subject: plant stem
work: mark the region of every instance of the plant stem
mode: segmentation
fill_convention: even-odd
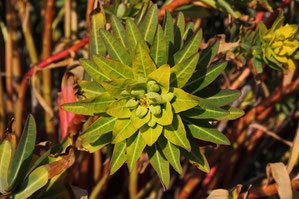
[[[99,150],[95,152],[94,155],[94,181],[97,182],[99,180],[101,172],[102,161],[101,160],[101,151]]]
[[[2,85],[2,76],[0,75],[0,138],[2,138],[3,133],[5,129],[5,121],[6,123],[5,112],[4,104],[3,95],[4,93]],[[0,69],[0,73],[1,73],[1,71]],[[0,68],[1,69],[1,66]]]
[[[64,5],[65,10],[64,21],[64,34],[66,39],[70,39],[71,33],[71,0],[65,0]]]
[[[137,165],[136,163],[133,169],[130,173],[129,180],[129,188],[130,198],[132,199],[136,198],[138,189],[137,187],[138,185],[138,176]]]
[[[158,184],[158,180],[159,180],[157,176],[156,175],[142,188],[144,189],[141,189],[138,193],[136,197],[136,199],[139,199],[144,198],[144,197],[152,188],[157,182]]]

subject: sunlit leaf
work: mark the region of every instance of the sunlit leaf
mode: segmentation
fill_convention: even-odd
[[[145,142],[148,146],[152,146],[157,140],[161,134],[163,129],[163,127],[158,124],[157,123],[154,127],[150,127],[147,125],[143,125],[145,126],[141,127],[140,131],[142,136],[145,141]]]
[[[79,59],[80,63],[92,78],[99,83],[103,81],[105,81],[110,80],[110,79],[106,74],[102,72],[98,66],[93,62],[91,60],[85,59]]]
[[[133,124],[136,129],[138,129],[148,122],[149,122],[149,121],[151,117],[150,111],[148,111],[148,112],[143,118],[139,118],[136,114],[136,110],[132,111],[131,114],[130,119],[131,119]]]
[[[166,64],[162,66],[148,75],[148,79],[150,79],[154,80],[160,85],[162,92],[162,94],[167,94],[169,90],[170,70],[171,72],[170,66],[167,64]]]
[[[155,4],[153,5],[152,5],[150,9],[149,9],[147,13],[143,18],[139,26],[140,30],[140,31],[143,35],[145,40],[148,44],[152,44],[155,32],[156,32],[156,30],[158,22],[158,18],[157,5]]]
[[[150,55],[154,61],[157,66],[158,67],[160,67],[162,65],[167,63],[166,42],[162,28],[160,25],[158,25],[154,40],[152,46],[150,50]]]
[[[129,119],[118,119],[115,124],[112,132],[113,134],[112,143],[117,143],[122,141],[132,136],[137,130],[133,125],[131,120]]]
[[[154,119],[154,121],[155,121],[159,124],[163,126],[168,125],[170,125],[171,124],[173,119],[173,115],[172,108],[169,102],[166,102],[165,106],[164,104],[162,108],[162,113],[159,115],[158,116],[152,115]]]
[[[126,118],[130,117],[131,113],[129,109],[125,107],[127,100],[128,99],[122,98],[112,103],[107,107],[106,112],[108,114],[114,117],[122,118]]]
[[[79,86],[79,90],[80,94],[84,95],[87,99],[88,98],[94,97],[103,93],[107,91],[101,86],[101,85],[94,81],[80,80],[77,81],[77,82]]]
[[[164,34],[166,42],[166,46],[167,58],[169,64],[169,59],[172,55],[174,51],[173,52],[174,40],[174,31],[172,19],[171,14],[170,15],[169,11],[165,10],[165,14],[163,26]]]
[[[6,139],[4,139],[0,144],[0,193],[5,194],[7,189],[8,189],[8,183],[7,178],[9,166],[11,161],[12,157],[13,150],[10,142]]]
[[[103,93],[99,95],[98,96],[77,102],[66,104],[61,107],[65,110],[66,106],[78,103],[92,111],[95,114],[101,113],[105,111],[105,110],[111,103],[115,102],[115,99],[108,93]]]
[[[240,91],[236,90],[222,89],[211,88],[207,88],[198,92],[196,95],[209,101],[210,102],[215,104],[216,105],[221,107],[230,103],[237,99],[240,95]]]
[[[129,169],[129,171],[132,171],[136,162],[140,156],[144,149],[146,145],[146,144],[140,132],[139,132],[137,133],[136,133],[127,140],[127,165]]]
[[[185,18],[182,12],[179,12],[177,16],[176,23],[175,21],[174,28],[174,52],[178,51],[180,48],[182,40],[185,27]]]
[[[129,79],[114,79],[110,81],[107,81],[101,82],[101,85],[108,91],[110,95],[118,99],[125,97],[120,93],[125,90],[128,85],[133,83],[136,81]]]
[[[100,36],[99,31],[100,29],[105,27],[106,21],[105,13],[102,11],[98,9],[95,9],[90,15],[90,28],[89,33],[90,33],[89,52],[89,56],[91,59],[92,54],[99,54],[103,56],[107,55],[106,54],[106,48],[101,37]]]
[[[228,111],[229,113],[227,115],[215,118],[217,120],[234,120],[238,118],[239,118],[244,115],[244,111],[240,109],[232,107],[224,106],[226,107],[220,107],[223,109]]]
[[[129,46],[128,41],[127,39],[125,30],[119,19],[114,15],[112,15],[111,18],[111,25],[113,29],[114,37],[115,35],[116,39],[118,39],[126,50],[128,50]]]
[[[200,103],[199,100],[198,100],[191,95],[187,93],[181,89],[177,88],[173,88],[173,92],[175,97],[174,98],[172,102],[172,106],[174,110],[175,113],[177,113],[191,109],[196,106]]]
[[[116,144],[114,146],[113,154],[111,159],[110,168],[109,174],[111,175],[113,174],[123,165],[127,158],[126,153],[127,143],[126,145],[126,140],[123,140],[123,141]]]
[[[87,150],[91,153],[95,153],[93,152],[97,151],[105,146],[110,143],[111,143],[112,136],[112,132],[108,132],[110,133],[107,133],[99,137],[95,142],[91,143],[87,141],[82,140],[84,141],[81,143],[83,148]]]
[[[185,28],[184,35],[183,33],[182,39],[183,41],[181,45],[183,45],[192,37],[193,33],[194,24],[192,22],[188,22]]]

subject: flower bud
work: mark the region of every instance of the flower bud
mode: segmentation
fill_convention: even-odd
[[[153,128],[156,124],[156,122],[153,117],[152,115],[151,118],[149,122],[148,121],[147,125]]]
[[[160,90],[160,86],[156,83],[157,82],[153,80],[149,80],[147,84],[148,93],[149,92],[159,92]]]
[[[159,94],[155,92],[147,92],[149,93],[145,94],[147,98],[149,98],[151,104],[160,104],[165,103],[165,99],[164,101],[163,99],[160,94]]]
[[[146,97],[145,96],[145,90],[141,89],[139,90],[133,90],[131,91],[131,95],[138,98],[138,99]]]
[[[151,113],[156,116],[157,116],[161,114],[161,105],[150,105],[149,110],[150,108]]]
[[[147,114],[148,110],[148,109],[144,107],[139,105],[136,110],[136,116],[139,116],[137,117],[142,118]]]
[[[130,95],[128,91],[124,90],[119,94],[125,97],[129,96]]]
[[[138,101],[134,99],[129,99],[131,100],[128,100],[125,106],[128,108],[133,109],[137,107],[139,103]]]
[[[170,92],[168,93],[167,94],[163,96],[163,100],[164,99],[169,102],[171,102],[174,97],[174,93]]]
[[[122,4],[118,4],[120,5],[118,6],[116,15],[118,18],[122,18],[123,17],[125,13],[127,8],[126,7],[125,3],[120,3]]]

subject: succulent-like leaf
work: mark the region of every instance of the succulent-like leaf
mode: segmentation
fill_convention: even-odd
[[[244,115],[244,111],[240,109],[232,107],[224,106],[226,107],[222,107],[222,109],[229,111],[229,115],[228,113],[227,115],[215,118],[217,120],[234,120],[238,118],[239,118]]]
[[[153,167],[157,173],[165,187],[168,188],[170,178],[169,169],[169,164],[165,157],[164,156],[161,150],[157,144],[155,144],[151,147],[147,147],[147,151],[150,162]]]
[[[150,1],[148,4],[144,3],[142,4],[141,8],[140,8],[138,13],[134,21],[135,21],[136,24],[139,24],[144,16],[148,8]]]
[[[159,115],[158,116],[152,115],[154,120],[154,121],[163,126],[170,125],[172,123],[173,119],[173,115],[172,108],[169,102],[166,102],[164,106],[166,106],[162,108],[162,113]]]
[[[140,30],[140,31],[143,35],[145,40],[148,44],[152,44],[153,40],[156,30],[158,22],[158,18],[157,5],[155,4],[153,5],[152,5],[150,9],[149,9],[147,13],[143,18],[139,26]]]
[[[93,62],[91,60],[85,59],[80,59],[80,63],[92,78],[99,83],[103,81],[106,81],[111,79],[106,75],[106,74],[102,72],[98,66]]]
[[[19,143],[16,151],[11,163],[8,173],[8,182],[9,186],[8,190],[12,189],[16,184],[20,183],[23,178],[25,175],[30,163],[34,148],[36,139],[36,126],[35,121],[32,115],[29,115],[26,122],[21,139]]]
[[[105,146],[110,143],[111,143],[112,136],[112,132],[108,132],[110,133],[107,133],[103,135],[95,141],[96,142],[91,143],[87,141],[84,141],[81,143],[84,148],[85,149],[89,151],[91,153],[95,152],[96,151],[97,151]]]
[[[94,111],[91,110],[86,107],[85,107],[79,102],[75,102],[73,103],[69,103],[61,105],[61,108],[66,111],[78,114],[85,115],[95,115]]]
[[[109,93],[103,93],[95,97],[86,99],[81,101],[67,104],[66,104],[61,107],[65,110],[65,108],[69,105],[78,103],[90,110],[94,114],[98,114],[104,112],[107,107],[112,103],[116,101],[115,100]]]
[[[19,190],[21,190],[12,197],[15,199],[22,199],[27,198],[47,184],[49,175],[48,176],[48,171],[46,166],[41,166],[37,168],[36,168],[21,185]]]
[[[129,79],[114,79],[110,81],[107,81],[101,82],[101,84],[109,93],[109,94],[115,98],[120,99],[125,97],[122,94],[121,96],[121,92],[125,90],[128,85],[133,83],[136,81]]]
[[[198,96],[205,99],[214,104],[221,107],[230,103],[237,99],[240,95],[240,91],[236,90],[224,89],[206,88],[197,93],[197,97]]]
[[[199,57],[198,53],[195,53],[194,55],[180,63],[171,68],[171,79],[170,84],[172,87],[176,87],[181,88],[186,84],[191,77],[196,67],[197,62],[199,58]]]
[[[177,16],[176,23],[175,21],[174,28],[174,52],[178,51],[180,48],[182,42],[182,38],[184,33],[185,25],[185,18],[182,12],[179,12]]]
[[[187,93],[181,89],[177,88],[173,88],[173,92],[175,97],[174,98],[172,102],[172,106],[174,110],[175,113],[177,113],[191,109],[196,106],[200,103],[198,99],[188,93]]]
[[[170,142],[166,139],[165,140],[164,136],[160,136],[158,140],[158,143],[160,147],[161,148],[163,153],[166,158],[177,172],[180,174],[182,173],[182,168],[180,162],[180,152],[179,147],[178,147]]]
[[[126,153],[127,143],[126,145],[126,140],[123,140],[123,141],[116,144],[114,146],[113,154],[111,159],[110,168],[109,174],[111,175],[113,174],[123,165],[127,158]]]
[[[191,150],[190,144],[188,139],[186,136],[186,131],[183,123],[181,118],[178,114],[174,114],[174,116],[172,124],[164,127],[164,130],[163,135],[172,143],[176,145],[184,148],[189,151]]]
[[[225,116],[229,114],[229,112],[221,108],[210,102],[209,101],[202,98],[198,98],[199,100],[199,105],[192,109],[185,111],[181,113],[183,116],[195,119],[211,119]]]
[[[162,28],[160,25],[158,25],[154,40],[152,46],[150,50],[150,55],[154,61],[157,66],[158,67],[160,67],[162,65],[167,63],[166,42]]]
[[[127,99],[123,98],[112,103],[107,107],[106,112],[108,114],[114,117],[122,118],[126,118],[130,117],[131,113],[129,109],[125,106],[127,101]]]
[[[139,43],[145,48],[148,53],[149,51],[149,49],[144,39],[137,26],[132,20],[128,18],[126,21],[126,31],[129,44],[130,54],[133,55],[135,51],[137,44],[138,43]]]
[[[132,136],[137,130],[133,125],[131,120],[129,119],[118,119],[115,124],[112,132],[113,134],[112,143],[117,143],[121,142],[126,139]]]
[[[89,30],[90,35],[89,50],[90,51],[89,55],[91,58],[92,54],[99,54],[103,56],[107,55],[106,54],[106,48],[104,44],[103,46],[103,41],[101,37],[100,36],[99,31],[100,29],[105,27],[106,21],[105,13],[104,12],[99,10],[100,9],[95,9],[90,15],[90,32]]]
[[[156,66],[155,64],[149,55],[147,50],[143,46],[141,43],[138,43],[136,47],[136,50],[134,55],[133,64],[133,71],[135,79],[137,79],[141,77],[145,78],[151,73],[156,70]]]
[[[165,37],[166,41],[166,46],[167,58],[168,62],[171,56],[172,57],[173,52],[174,40],[174,31],[172,19],[171,15],[166,9],[165,11],[165,15],[163,27]]]
[[[131,62],[130,55],[119,41],[111,34],[107,31],[103,29],[101,29],[100,32],[101,35],[103,40],[104,40],[105,44],[111,59],[118,61],[126,65],[131,66],[132,63]]]
[[[12,158],[13,152],[11,144],[8,139],[4,139],[0,144],[0,193],[5,194],[7,189],[8,189],[8,181],[7,179],[8,175],[8,171],[10,163]]]
[[[144,149],[146,145],[146,144],[140,132],[139,132],[137,133],[136,133],[127,140],[127,165],[129,169],[129,171],[132,171],[136,162],[140,156]]]
[[[115,35],[116,39],[118,39],[126,50],[130,50],[127,48],[129,47],[128,40],[126,36],[125,28],[123,26],[118,18],[114,15],[112,15],[111,18],[111,25],[113,29],[114,37]]]
[[[192,22],[188,22],[185,28],[185,29],[182,39],[183,41],[181,45],[185,44],[192,36],[193,34],[193,30],[194,26]]]
[[[217,40],[216,42],[204,49],[200,52],[200,58],[199,58],[197,66],[198,66],[198,69],[203,69],[208,67],[216,55],[219,47],[219,41]]]
[[[77,82],[80,88],[80,94],[82,94],[87,98],[89,98],[97,96],[107,91],[101,86],[101,85],[94,81],[80,80],[77,81]]]
[[[192,119],[183,118],[183,120],[187,126],[190,132],[190,133],[194,138],[206,141],[212,142],[218,144],[222,144],[229,145],[230,143],[230,141],[220,132],[207,121],[203,120],[195,121],[197,122],[190,120]]]
[[[138,129],[148,122],[149,122],[150,118],[151,120],[151,115],[149,111],[148,112],[143,118],[139,118],[136,114],[136,110],[132,111],[132,113],[130,119],[131,119],[133,124],[136,129]]]
[[[169,90],[170,70],[171,72],[170,66],[167,64],[166,64],[162,66],[148,75],[148,79],[154,80],[160,85],[162,92],[162,94],[167,94]]]
[[[119,62],[108,59],[100,55],[94,55],[93,57],[94,61],[101,70],[111,79],[116,79],[120,78],[129,79],[133,79],[133,76],[132,69],[128,66]]]
[[[200,29],[199,31],[195,33],[193,37],[185,44],[181,50],[174,54],[174,63],[177,64],[188,58],[192,55],[198,51],[201,42],[202,36],[202,32]]]
[[[158,139],[162,132],[163,128],[161,125],[157,124],[153,127],[149,127],[148,125],[143,125],[145,126],[141,127],[140,131],[142,136],[145,141],[145,142],[148,146],[152,146]]]

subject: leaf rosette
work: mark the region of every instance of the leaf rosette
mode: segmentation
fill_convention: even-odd
[[[149,4],[144,6],[133,22],[129,17],[125,22],[125,28],[117,17],[111,16],[112,32],[100,28],[99,36],[91,37],[91,44],[90,59],[80,59],[81,64],[94,81],[83,80],[78,82],[80,93],[87,98],[74,103],[64,104],[63,109],[75,113],[100,117],[83,132],[79,138],[81,146],[90,152],[98,150],[110,143],[114,144],[114,148],[110,166],[110,174],[114,174],[126,161],[130,172],[143,151],[147,152],[151,164],[161,179],[164,185],[168,188],[169,180],[169,162],[178,173],[182,173],[182,168],[180,164],[180,153],[184,156],[193,164],[205,172],[209,172],[209,166],[204,156],[196,144],[196,139],[202,140],[219,144],[229,144],[229,140],[212,126],[209,121],[214,120],[238,118],[244,113],[238,109],[225,106],[239,97],[239,92],[233,90],[205,89],[226,67],[225,62],[210,65],[218,50],[218,42],[202,51],[200,57],[198,51],[202,36],[202,31],[193,32],[193,23],[188,23],[185,27],[185,20],[183,14],[179,13],[174,25],[171,15],[166,11],[163,27],[158,23],[157,6]],[[95,51],[95,45],[105,43],[105,51]],[[90,27],[101,28],[95,26]]]

